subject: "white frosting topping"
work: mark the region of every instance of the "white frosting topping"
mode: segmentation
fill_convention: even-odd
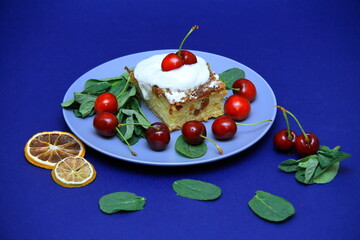
[[[156,85],[160,88],[169,89],[169,91],[164,94],[170,102],[180,102],[186,95],[183,91],[195,88],[205,83],[209,80],[210,74],[206,61],[202,58],[197,56],[197,63],[189,65],[184,65],[180,68],[169,71],[162,71],[161,66],[162,61],[167,54],[162,54],[158,55],[155,55],[139,62],[134,69],[134,75],[138,82],[144,99],[148,100],[152,90],[152,86]]]

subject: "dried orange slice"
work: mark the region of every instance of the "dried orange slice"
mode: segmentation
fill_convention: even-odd
[[[85,159],[81,157],[67,157],[56,164],[51,173],[54,181],[58,184],[64,187],[72,188],[81,187],[89,184],[96,178],[96,173],[95,169],[92,164]]]
[[[31,163],[36,166],[48,169],[53,169],[56,163],[67,157],[83,157],[85,154],[85,147],[81,141],[74,135],[70,133],[59,131],[50,131],[46,132],[41,132],[36,134],[29,139],[25,146],[24,150],[26,159]]]

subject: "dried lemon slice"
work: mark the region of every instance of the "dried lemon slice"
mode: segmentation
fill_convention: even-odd
[[[51,173],[53,180],[58,184],[64,187],[72,188],[81,187],[89,184],[96,178],[96,173],[95,169],[92,164],[85,159],[81,157],[67,157],[56,164],[54,168]]]
[[[48,169],[53,169],[56,163],[67,157],[83,157],[85,154],[85,148],[83,144],[77,137],[70,133],[59,131],[50,131],[46,132],[41,132],[36,134],[29,139],[25,146],[24,150],[26,159],[31,163],[36,166]]]

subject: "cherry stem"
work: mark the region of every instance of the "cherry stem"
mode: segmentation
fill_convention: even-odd
[[[184,43],[187,38],[194,30],[199,28],[198,24],[197,26],[196,24],[195,26],[193,26],[184,38],[181,43],[179,47],[178,53],[177,53],[180,58],[181,56],[180,52]]]
[[[154,128],[158,130],[160,128],[153,126],[149,125],[140,123],[121,123],[117,125],[119,126],[118,127],[129,125],[138,125],[149,128],[150,127]]]
[[[125,92],[128,87],[129,82],[130,78],[128,77],[126,81],[126,83],[124,87],[120,93],[116,96],[117,99]],[[128,71],[130,70],[126,67],[124,68]]]
[[[125,138],[124,136],[119,129],[120,128],[116,128],[117,131],[122,138],[124,140],[128,147],[132,155],[135,156],[137,155],[132,149],[131,145],[129,143]]]
[[[277,107],[291,116],[295,120],[299,127],[301,131],[304,136],[306,142],[309,142],[309,139],[307,135],[301,125],[297,118],[296,118],[294,114],[291,113],[291,112],[280,106],[275,106]]]
[[[287,127],[288,137],[286,137],[290,140],[292,140],[291,129],[290,130],[290,125],[287,115],[286,111],[281,111],[283,112],[283,116],[284,116]]]
[[[200,134],[200,138],[201,137],[209,141],[215,145],[220,154],[223,154],[223,151],[221,147],[212,140],[211,139],[206,137],[206,136]]]
[[[245,126],[251,126],[259,124],[266,122],[268,122],[273,121],[271,119],[267,119],[259,122],[249,124],[237,123],[236,121],[236,125]]]

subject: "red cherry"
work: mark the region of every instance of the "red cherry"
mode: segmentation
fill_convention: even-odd
[[[275,135],[273,139],[273,143],[275,147],[277,150],[287,152],[294,148],[296,138],[296,134],[294,131],[290,130],[290,137],[289,139],[288,133],[288,129],[281,129],[283,130],[279,130]]]
[[[108,137],[113,136],[116,134],[116,129],[118,125],[118,121],[117,117],[113,114],[108,112],[103,112],[96,115],[93,121],[93,125],[96,130],[100,135]]]
[[[316,135],[308,132],[309,133],[305,133],[307,137],[307,139],[304,134],[298,135],[295,142],[295,149],[298,155],[302,157],[305,157],[314,154],[316,154],[319,148],[320,143]]]
[[[170,141],[170,132],[168,126],[165,124],[160,122],[156,122],[152,124],[151,125],[151,126],[147,128],[146,133],[146,138],[148,145],[149,143],[150,148],[156,151],[161,151],[165,149],[168,145]]]
[[[204,136],[205,138],[207,134],[205,125],[201,122],[197,121],[187,121],[182,127],[181,131],[185,141],[190,144],[193,145],[199,145],[204,142]]]
[[[118,108],[118,103],[116,98],[114,94],[107,92],[105,92],[97,97],[94,104],[94,108],[96,113],[107,112],[113,113],[114,114],[117,112]]]
[[[178,55],[174,53],[170,53],[164,58],[161,64],[161,67],[163,71],[168,71],[172,70],[177,69],[184,65],[184,62],[182,58]]]
[[[247,79],[239,79],[235,81],[232,86],[233,90],[233,94],[236,94],[242,96],[246,98],[251,102],[256,98],[257,93],[255,85],[249,80]]]
[[[225,115],[214,120],[213,124],[212,125],[212,132],[215,138],[219,140],[228,140],[232,138],[236,134],[237,130],[237,126],[235,122],[229,117]]]
[[[243,120],[248,117],[249,113],[250,113],[251,107],[249,100],[247,98],[237,95],[232,95],[225,101],[224,108],[224,113],[235,121],[239,121]]]
[[[189,65],[197,63],[197,59],[195,55],[191,52],[186,50],[182,50],[181,49],[180,54],[184,62],[184,64]]]

